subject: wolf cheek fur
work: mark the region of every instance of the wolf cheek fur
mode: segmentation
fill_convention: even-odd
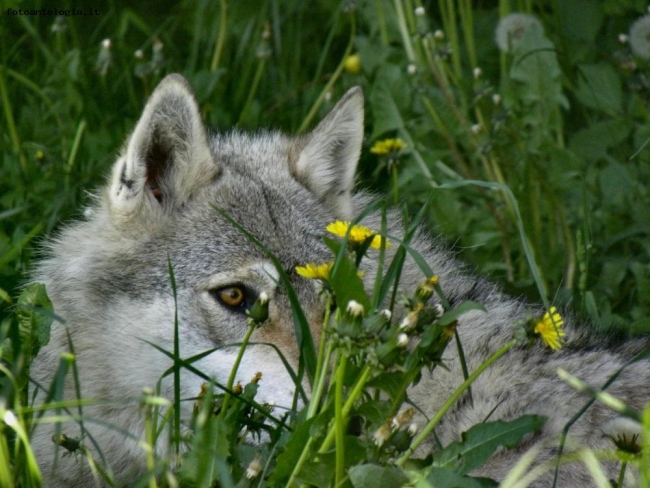
[[[45,283],[57,313],[65,319],[76,349],[82,397],[102,399],[100,404],[83,408],[88,432],[100,444],[107,464],[121,483],[127,483],[143,470],[143,453],[137,442],[143,429],[136,405],[144,387],[152,388],[171,362],[144,341],[172,350],[174,313],[178,312],[181,337],[181,357],[189,357],[220,345],[240,342],[245,332],[245,317],[216,300],[214,291],[235,285],[254,295],[265,291],[271,298],[268,323],[256,331],[255,341],[276,344],[290,361],[298,361],[291,311],[285,292],[278,286],[277,271],[265,255],[215,212],[215,206],[225,211],[268,246],[288,272],[313,329],[313,336],[319,338],[323,311],[312,283],[293,274],[296,265],[327,260],[330,254],[321,239],[326,225],[334,219],[348,219],[366,206],[367,196],[351,193],[363,136],[363,98],[360,89],[352,88],[312,133],[294,139],[274,132],[252,134],[238,133],[207,135],[189,85],[180,75],[170,75],[156,88],[114,167],[108,184],[85,221],[71,224],[53,241],[34,278]],[[537,346],[531,351],[514,350],[485,372],[472,387],[473,402],[459,401],[436,431],[443,444],[458,438],[461,432],[487,418],[513,418],[528,412],[549,416],[543,431],[528,443],[540,446],[539,460],[551,459],[555,445],[550,441],[587,400],[556,378],[557,366],[599,386],[642,346],[638,343],[609,350],[592,343],[569,325],[567,349],[556,354]],[[421,232],[412,243],[437,273],[450,301],[476,300],[489,310],[464,315],[458,329],[471,370],[508,340],[512,324],[532,311],[530,306],[501,294],[493,285],[466,273],[452,255]],[[238,376],[246,382],[261,368],[259,400],[278,403],[292,396],[293,384],[273,349],[254,345],[246,351]],[[49,487],[90,487],[92,476],[74,457],[58,457],[56,471],[51,427],[38,426],[33,444]],[[438,369],[410,392],[411,399],[429,414],[436,411],[463,379],[455,347],[449,347],[445,357],[449,371]],[[648,361],[631,365],[608,390],[637,409],[650,400]],[[570,431],[580,444],[607,446],[599,427],[616,415],[596,403]],[[61,353],[69,348],[64,327],[54,327],[50,344],[38,357],[32,373],[41,384],[48,385]],[[197,368],[225,383],[237,350],[221,349],[197,363]],[[478,473],[502,479],[522,452],[500,452]],[[576,464],[562,467],[559,486],[589,486],[590,476]],[[405,290],[412,290],[423,277],[414,262],[406,261],[401,283]],[[183,371],[181,396],[188,399],[199,392],[201,379]],[[179,299],[174,304],[168,271],[168,260],[173,263]],[[134,434],[134,438],[90,420],[95,418]],[[400,234],[399,218],[391,218],[388,233]],[[370,215],[365,223],[379,229],[379,217]],[[72,382],[66,386],[66,399],[76,398]],[[64,424],[65,433],[74,437],[73,424]],[[364,278],[371,282],[375,271],[370,266]],[[171,396],[170,383],[163,383],[163,392]]]

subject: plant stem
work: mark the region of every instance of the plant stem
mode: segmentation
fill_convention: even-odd
[[[355,385],[349,395],[347,400],[343,406],[341,412],[344,418],[347,417],[355,402],[361,394],[371,372],[370,366],[366,365]],[[319,450],[319,453],[325,453],[330,448],[335,437],[335,425],[329,431]]]
[[[248,328],[239,350],[238,354],[230,374],[227,385],[226,385],[228,390],[232,391],[234,381],[245,350],[251,336],[257,325],[257,324],[250,319]],[[221,417],[224,418],[231,395],[227,392],[225,395],[220,414]]]
[[[340,362],[338,367],[336,377],[334,406],[335,408],[334,427],[336,443],[336,452],[335,450],[336,461],[335,484],[339,486],[345,475],[345,450],[344,445],[345,427],[347,424],[347,415],[343,415],[343,394],[344,378],[347,361],[347,357],[341,356]]]
[[[217,41],[213,55],[210,67],[210,71],[215,71],[219,64],[225,41],[226,34],[227,18],[227,4],[226,0],[220,0],[220,16],[219,31]]]
[[[237,125],[241,125],[245,118],[247,114],[260,82],[262,74],[264,70],[266,62],[266,58],[260,58],[248,96],[244,106],[237,121]]]
[[[326,85],[321,92],[302,123],[298,130],[299,133],[304,132],[310,124],[324,100],[326,94],[330,92],[331,88],[341,75],[346,60],[352,51],[356,33],[356,26],[355,19],[352,15],[351,20],[351,28],[350,39],[345,51],[338,66]]]
[[[494,353],[473,372],[456,390],[447,400],[436,414],[420,433],[414,438],[409,447],[403,455],[396,463],[399,466],[403,466],[413,453],[429,435],[437,425],[445,414],[451,407],[476,379],[481,374],[493,363],[501,357],[513,347],[519,340],[513,339],[506,344]]]

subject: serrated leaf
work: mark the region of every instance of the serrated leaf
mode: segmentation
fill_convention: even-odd
[[[400,488],[410,480],[403,471],[396,467],[387,467],[371,464],[365,464],[350,468],[349,473],[350,480],[355,488]]]
[[[510,448],[516,447],[521,441],[525,435],[539,429],[544,425],[547,418],[535,415],[526,415],[511,421],[501,421],[485,422],[474,426],[462,435],[462,440],[449,445],[433,456],[433,466],[450,468],[460,475],[467,474],[487,461],[499,446]]]
[[[54,318],[52,303],[47,295],[44,284],[34,283],[27,286],[18,299],[18,305],[17,314],[23,353],[27,354],[30,359],[37,354],[38,350],[49,342],[51,328]]]

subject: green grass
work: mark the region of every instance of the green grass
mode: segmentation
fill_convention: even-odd
[[[462,250],[461,257],[514,293],[547,303],[566,303],[593,324],[595,331],[627,336],[650,333],[650,153],[649,146],[650,64],[618,39],[645,10],[646,2],[565,0],[558,2],[523,0],[482,2],[478,8],[466,0],[425,3],[410,0],[326,1],[213,1],[181,2],[172,8],[158,3],[140,7],[118,2],[73,7],[100,10],[95,16],[15,15],[0,11],[0,244],[0,339],[15,338],[12,343],[4,341],[0,412],[18,412],[18,422],[1,424],[0,460],[25,487],[40,484],[25,438],[31,414],[20,413],[27,404],[25,363],[18,362],[18,323],[43,331],[44,324],[36,312],[19,317],[14,307],[43,237],[77,214],[88,198],[85,191],[99,186],[152,90],[167,72],[181,72],[195,89],[205,122],[216,128],[278,128],[292,133],[312,127],[350,86],[362,85],[366,98],[366,140],[360,167],[360,185],[389,194],[423,219]],[[204,470],[180,473],[179,478],[202,477],[209,467],[225,487],[242,477],[241,468],[225,469],[224,458],[237,467],[254,461],[255,451],[232,445],[229,452],[189,461]],[[342,392],[364,392],[370,375],[341,360],[329,390],[322,393],[339,421],[348,414]],[[513,11],[536,14],[544,30],[531,30],[511,53],[500,52],[493,39],[499,18]],[[263,459],[295,467],[298,461],[313,474],[314,452],[289,449],[305,440],[321,406],[314,406],[295,428],[293,441],[277,433],[294,457],[282,459],[269,447]],[[245,418],[241,402],[233,402],[230,420],[203,418],[193,442],[201,446],[204,428],[223,436]],[[381,476],[400,478],[399,467],[386,467],[387,452],[376,452],[381,473],[345,472],[342,458],[328,460],[335,479]],[[379,156],[369,152],[375,141],[398,136],[408,145],[399,152]],[[346,450],[338,421],[314,449],[326,450],[325,439]],[[23,303],[47,310],[47,302],[37,291]],[[159,401],[153,394],[143,400],[155,420]],[[350,53],[360,55],[359,72],[344,64]],[[379,303],[387,284],[378,282],[370,303]],[[40,2],[24,2],[9,8],[44,8]],[[0,485],[11,486],[6,470],[0,469]],[[313,373],[323,373],[324,352]],[[426,16],[415,15],[417,6],[425,6]],[[397,414],[399,398],[386,414]],[[251,385],[246,398],[253,402],[255,388]],[[102,40],[110,38],[110,48],[102,48]],[[279,482],[298,476],[290,472]]]

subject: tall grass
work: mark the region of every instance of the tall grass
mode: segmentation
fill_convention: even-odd
[[[200,0],[179,2],[175,7],[110,2],[105,5],[60,5],[56,9],[99,9],[94,16],[18,15],[17,10],[51,8],[38,1],[5,6],[0,18],[0,280],[2,369],[0,375],[0,485],[5,486],[40,486],[40,476],[29,446],[29,424],[42,413],[29,407],[28,367],[54,317],[42,292],[33,288],[18,298],[41,239],[77,213],[88,197],[85,191],[101,182],[154,86],[168,72],[183,72],[195,89],[205,121],[215,128],[273,126],[293,133],[311,127],[351,85],[361,85],[366,95],[367,135],[360,171],[360,185],[389,193],[465,251],[461,254],[512,292],[546,302],[568,302],[599,329],[626,336],[650,331],[650,193],[645,182],[650,180],[648,105],[650,101],[649,58],[622,36],[645,11],[642,2],[528,1],[493,1],[476,6],[467,1],[374,0],[333,2]],[[201,469],[173,471],[150,452],[148,485],[173,485],[176,479],[205,487],[217,480],[227,487],[246,477],[244,467],[259,462],[264,480],[273,464],[273,483],[322,483],[314,461],[326,459],[336,484],[349,480],[357,487],[388,476],[398,486],[404,473],[387,463],[388,451],[376,450],[376,466],[350,469],[342,455],[361,449],[340,430],[356,397],[365,391],[375,372],[356,368],[353,360],[340,360],[328,392],[324,387],[325,363],[337,353],[334,344],[331,351],[302,351],[314,361],[308,368],[334,411],[325,413],[318,402],[310,403],[306,419],[276,419],[266,452],[233,445],[229,431],[251,420],[251,410],[268,419],[268,407],[254,403],[255,385],[246,386],[227,419],[207,415],[214,402],[225,401],[209,391],[196,413],[195,449],[216,437],[229,451],[193,449],[187,465]],[[519,39],[510,34],[508,49],[500,50],[494,40],[499,21],[514,11],[535,15],[539,22]],[[150,392],[142,398],[152,424],[146,441],[156,444],[158,409],[167,401]],[[378,156],[369,151],[375,142],[388,138],[402,138],[407,147]],[[83,420],[81,401],[55,405],[61,415]],[[322,438],[311,436],[322,413],[336,418]],[[379,281],[368,303],[383,303],[390,286]],[[178,368],[192,368],[192,360],[167,350]],[[63,359],[57,377],[74,374],[74,364]],[[399,262],[385,264],[386,276],[399,277]],[[400,414],[398,396],[383,418]],[[534,419],[523,419],[518,432],[537,426]],[[403,439],[402,456],[413,446],[413,439]],[[393,324],[382,323],[389,344]],[[325,454],[333,444],[339,454],[330,460]],[[165,417],[177,430],[181,419]],[[110,477],[97,462],[98,476]],[[20,336],[27,326],[36,336]],[[286,444],[279,458],[279,438]],[[397,467],[409,460],[398,456]],[[55,388],[49,400],[58,401]]]

